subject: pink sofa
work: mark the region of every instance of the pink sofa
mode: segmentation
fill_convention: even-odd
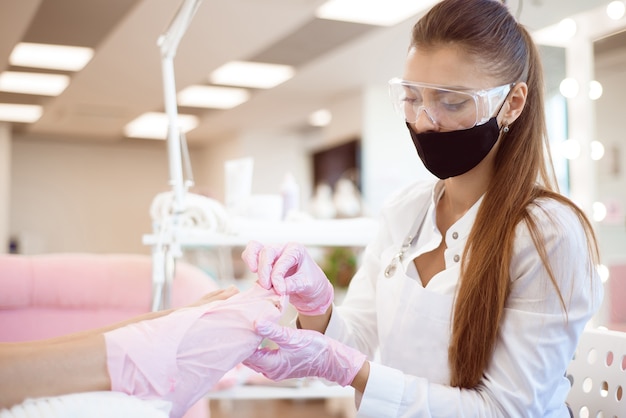
[[[47,338],[110,324],[150,311],[151,301],[151,257],[144,255],[116,254],[103,255],[87,254],[52,254],[31,256],[2,254],[0,258],[0,342],[22,341]],[[217,288],[215,282],[199,268],[178,261],[172,292],[172,305],[176,307],[185,305],[194,301],[204,294]],[[200,400],[187,414],[186,418],[203,418],[209,416],[208,403]]]
[[[614,264],[609,266],[609,272],[610,272],[608,284],[609,302],[609,328],[620,331],[626,332],[626,263],[621,264]]]

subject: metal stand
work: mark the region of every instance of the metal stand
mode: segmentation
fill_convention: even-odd
[[[183,175],[183,165],[181,149],[184,140],[182,136],[178,121],[174,67],[174,58],[179,44],[202,0],[184,0],[165,33],[160,36],[157,43],[161,51],[165,109],[169,120],[167,140],[170,183],[173,189],[173,200],[171,210],[171,215],[161,220],[161,224],[157,225],[158,231],[153,231],[161,237],[159,243],[153,247],[152,253],[153,261],[153,281],[152,310],[168,309],[171,305],[171,289],[174,276],[176,259],[182,255],[182,250],[176,242],[176,230],[179,223],[179,218],[185,209],[185,194],[189,186],[193,184],[192,180],[185,182]],[[186,160],[187,165],[191,164]]]

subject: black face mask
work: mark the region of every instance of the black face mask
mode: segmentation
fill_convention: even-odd
[[[415,133],[408,123],[406,123],[419,156],[427,169],[436,176],[441,179],[457,176],[467,172],[476,166],[486,157],[498,140],[500,130],[495,116],[487,122],[469,129],[445,132],[437,132]]]

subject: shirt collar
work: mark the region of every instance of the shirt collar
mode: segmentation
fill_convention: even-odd
[[[452,241],[460,242],[464,242],[467,238],[475,221],[476,215],[484,197],[484,193],[462,217],[452,224],[446,233],[446,241],[447,245],[450,245]],[[445,190],[445,184],[443,180],[439,180],[433,188],[431,197],[432,201],[429,211],[429,215],[433,223],[433,226],[436,230],[436,205],[441,198]],[[455,239],[451,237],[454,233],[458,234]]]

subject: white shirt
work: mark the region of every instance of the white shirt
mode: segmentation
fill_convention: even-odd
[[[353,279],[343,303],[334,309],[325,334],[363,351],[372,360],[377,352],[381,362],[372,362],[368,381],[359,406],[358,417],[570,417],[564,403],[570,386],[565,374],[584,326],[600,305],[602,288],[596,273],[591,272],[586,239],[582,226],[572,209],[552,200],[542,200],[530,209],[542,234],[553,272],[567,307],[567,321],[557,293],[545,269],[524,222],[517,226],[510,272],[512,284],[493,357],[479,385],[471,391],[449,386],[448,352],[454,297],[458,283],[463,250],[482,199],[446,231],[445,269],[436,275],[423,287],[413,263],[414,258],[437,247],[443,238],[435,223],[435,204],[443,190],[443,182],[414,184],[397,194],[382,211],[379,234],[365,250],[361,267]],[[420,222],[419,216],[424,219],[417,241],[405,254],[393,277],[385,278],[384,271],[407,237]]]

